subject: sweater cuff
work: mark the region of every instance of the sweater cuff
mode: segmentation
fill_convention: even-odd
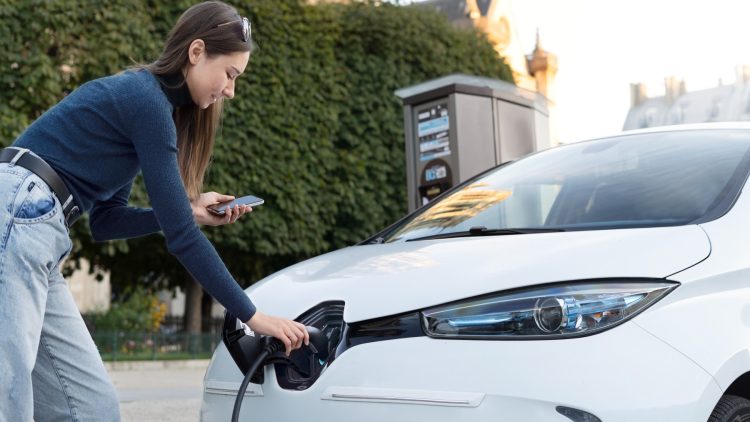
[[[243,323],[247,323],[255,314],[257,310],[253,303],[251,302],[249,298],[247,298],[247,303],[242,312],[240,312],[239,318]]]

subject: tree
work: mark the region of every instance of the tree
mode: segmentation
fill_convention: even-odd
[[[256,0],[233,3],[243,15],[249,14],[256,47],[245,74],[237,81],[237,97],[225,104],[225,114],[205,188],[238,195],[254,194],[266,199],[266,203],[234,225],[204,229],[239,282],[246,286],[274,271],[315,255],[356,243],[397,219],[406,211],[405,167],[402,105],[393,93],[396,89],[458,71],[512,81],[510,70],[482,34],[473,29],[454,29],[440,13],[420,8],[371,3],[338,4],[310,6],[295,0]],[[116,72],[134,63],[155,60],[166,33],[189,3],[158,0],[135,2],[127,0],[111,1],[107,8],[79,7],[77,1],[41,2],[0,2],[0,19],[7,23],[0,31],[0,63],[11,63],[0,71],[0,140],[7,145],[31,121],[83,81]],[[96,271],[110,271],[115,290],[146,281],[153,288],[191,285],[178,261],[169,255],[160,234],[124,242],[93,243],[85,220],[74,226],[75,247],[68,269],[74,268],[85,257]],[[131,201],[146,206],[148,201],[141,181],[134,185]]]

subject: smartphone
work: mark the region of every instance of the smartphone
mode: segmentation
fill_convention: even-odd
[[[232,208],[236,205],[247,205],[253,207],[260,205],[264,203],[264,199],[251,195],[250,195],[237,198],[232,201],[220,203],[206,208],[213,213],[221,216],[225,215],[227,207],[232,207]]]

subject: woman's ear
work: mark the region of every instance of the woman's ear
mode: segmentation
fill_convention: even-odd
[[[192,41],[189,47],[189,60],[191,64],[195,65],[200,61],[201,57],[205,52],[205,45],[204,41],[200,39],[195,39],[197,40]]]

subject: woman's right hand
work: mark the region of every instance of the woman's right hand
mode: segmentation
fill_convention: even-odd
[[[292,350],[300,348],[302,344],[309,345],[309,335],[303,324],[291,320],[275,317],[261,313],[260,311],[256,311],[252,318],[246,322],[252,331],[258,334],[275,337],[281,341],[286,347],[286,355],[289,356]]]

